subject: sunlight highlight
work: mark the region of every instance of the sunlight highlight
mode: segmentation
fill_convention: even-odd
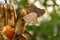
[[[52,0],[48,0],[47,3],[47,5],[53,5],[53,1]]]
[[[53,7],[51,6],[46,8],[48,9],[47,10],[48,12],[52,12],[53,11]]]
[[[60,0],[56,0],[56,2],[59,6],[60,4]]]

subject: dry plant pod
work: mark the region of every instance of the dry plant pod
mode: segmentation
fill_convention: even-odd
[[[4,11],[3,13],[4,9],[3,11],[3,6],[4,5],[0,4],[0,31],[2,31],[4,27]]]
[[[0,40],[4,40],[3,36],[0,31]]]
[[[2,4],[0,4],[0,40],[9,40],[3,31],[4,29],[4,17],[5,19],[4,14],[4,5]]]
[[[3,16],[3,5],[0,5],[0,18],[4,17]]]
[[[6,25],[6,26],[3,31],[4,31],[6,35],[8,38],[8,39],[12,40],[13,36],[14,38],[14,32],[13,34],[14,29],[9,25]]]
[[[36,13],[38,17],[44,14],[45,12],[45,10],[43,9],[37,8],[35,5],[31,4],[30,6],[29,4],[26,8],[26,9],[28,13],[33,12],[35,12]]]
[[[9,11],[7,10],[7,6],[6,5],[4,7],[6,6],[6,8],[4,8],[5,9],[5,15],[6,15],[6,18],[5,18],[5,27],[3,31],[5,32],[6,35],[9,39],[12,40],[13,36],[15,35],[13,34],[13,28],[10,25],[8,25],[8,19],[10,18],[8,16],[10,16],[10,15],[8,15],[8,13]],[[7,16],[8,15],[8,16]],[[11,22],[12,23],[12,22]]]
[[[13,27],[14,27],[16,16],[15,10],[13,6],[8,5],[7,8],[8,6],[8,24],[12,26]]]
[[[5,34],[2,34],[3,35],[3,37],[1,36],[1,34],[0,34],[0,40],[8,40],[9,39],[9,40],[12,40],[13,37],[14,36],[13,30],[14,31],[13,28],[10,25],[8,25],[8,19],[10,19],[11,15],[10,14],[8,15],[9,12],[9,9],[7,5],[4,5],[2,6],[0,5],[0,15],[1,15],[1,18],[4,17],[3,19],[5,20],[3,20],[4,21],[3,24],[2,24],[2,20],[1,20],[0,24],[2,24],[3,26],[0,25],[0,32],[1,30],[5,33]],[[1,27],[4,27],[4,29],[2,30],[2,28]],[[10,20],[11,24],[13,23]],[[6,36],[7,36],[8,39],[6,39]],[[5,39],[4,39],[4,35],[5,35]],[[5,25],[3,25],[5,23]],[[13,15],[12,16],[13,16]],[[4,26],[5,26],[5,27]],[[5,34],[6,34],[6,35]]]
[[[5,25],[3,32],[5,32],[5,33],[9,40],[12,40],[13,36],[14,36],[13,29],[8,23],[8,15],[9,17],[8,13],[8,9],[6,5],[4,5],[4,10],[5,14],[4,12],[5,16],[5,21],[4,19],[5,23],[4,21]]]
[[[3,31],[0,31],[0,40],[9,40]]]

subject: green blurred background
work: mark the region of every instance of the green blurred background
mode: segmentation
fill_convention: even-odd
[[[38,20],[39,20],[39,24],[37,26],[27,25],[26,28],[29,32],[31,32],[33,36],[36,36],[34,37],[38,39],[36,40],[60,40],[60,0],[13,0],[13,3],[17,10],[16,10],[18,14],[18,10],[22,9],[22,8],[26,7],[26,6],[28,3],[36,5],[37,7],[41,9],[45,9],[45,14],[44,15],[39,17]],[[29,39],[30,40],[32,39],[28,37]]]

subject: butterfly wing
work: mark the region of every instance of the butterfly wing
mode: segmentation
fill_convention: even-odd
[[[29,13],[34,12],[37,14],[37,18],[38,17],[42,16],[45,12],[45,10],[43,9],[41,9],[32,4],[30,6],[29,4],[26,8],[26,9]]]
[[[38,23],[37,20],[37,14],[33,12],[31,13],[30,13],[22,18],[27,22],[27,23],[32,24],[34,25]]]

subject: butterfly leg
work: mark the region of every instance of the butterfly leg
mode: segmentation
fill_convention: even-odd
[[[33,35],[32,37],[32,33],[31,35],[28,31],[25,31],[25,32],[28,36],[32,38],[32,40],[37,40]]]
[[[12,40],[27,40],[27,37],[24,35],[16,34],[14,39]]]

